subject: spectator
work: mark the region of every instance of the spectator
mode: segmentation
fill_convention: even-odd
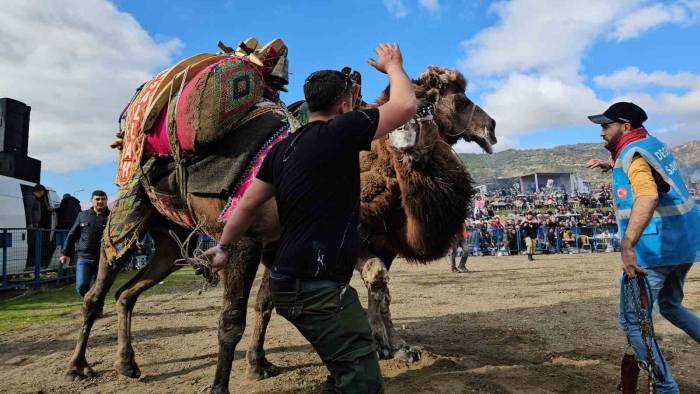
[[[469,272],[468,267],[467,269],[466,264],[468,257],[469,252],[468,249],[468,237],[469,235],[467,231],[466,225],[467,224],[463,223],[461,233],[452,248],[450,256],[451,262],[451,271],[457,273],[462,273]],[[456,258],[461,250],[461,254],[459,266],[456,266]]]
[[[71,228],[81,210],[80,201],[69,194],[64,194],[59,206],[57,209],[57,220],[56,229],[67,230]]]
[[[23,200],[25,207],[25,213],[28,232],[27,241],[28,249],[26,267],[27,270],[31,270],[36,262],[36,247],[37,237],[41,237],[42,245],[45,245],[49,243],[50,232],[39,230],[42,228],[51,229],[51,221],[50,210],[47,199],[47,190],[42,184],[36,184],[32,189],[31,193],[23,196]],[[48,261],[45,257],[46,253],[42,253],[42,260],[39,264],[43,267],[48,265]]]
[[[529,261],[534,261],[533,256],[535,252],[537,233],[538,229],[540,225],[538,221],[534,217],[532,212],[527,212],[525,218],[522,222],[520,226],[523,233],[525,237],[526,251],[527,256]]]
[[[70,260],[70,256],[75,252],[77,257],[76,284],[76,290],[83,298],[90,288],[92,282],[97,274],[99,259],[100,244],[103,231],[106,226],[109,213],[107,206],[107,194],[103,191],[97,190],[92,193],[90,208],[79,213],[67,236],[60,259],[62,264],[67,264]]]

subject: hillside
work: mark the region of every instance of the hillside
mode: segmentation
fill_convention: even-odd
[[[589,170],[584,167],[585,162],[592,158],[602,158],[609,157],[609,152],[603,148],[602,144],[583,144],[565,145],[552,148],[520,150],[510,149],[489,155],[461,153],[460,157],[467,165],[477,184],[493,184],[494,180],[500,178],[507,178],[535,172],[572,172],[577,174],[597,185],[610,182],[610,175]],[[692,174],[700,174],[700,141],[694,141],[671,149],[685,177],[689,178]]]

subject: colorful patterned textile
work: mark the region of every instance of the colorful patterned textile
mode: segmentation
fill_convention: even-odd
[[[243,118],[251,107],[262,98],[264,85],[262,76],[258,68],[246,59],[233,56],[229,56],[209,66],[192,78],[183,89],[179,97],[175,116],[177,136],[180,144],[185,151],[194,152],[220,139],[233,129],[236,123]]]
[[[167,106],[162,109],[146,138],[146,152],[151,155],[168,156],[172,154],[168,139],[167,128],[169,123],[174,121],[179,146],[185,155],[191,155],[224,137],[227,133],[235,129],[236,125],[263,95],[264,82],[258,68],[246,59],[233,56],[227,56],[208,66],[192,77],[186,84],[176,100],[175,113],[168,113]]]
[[[263,161],[267,154],[274,145],[285,138],[289,135],[289,127],[285,125],[285,126],[276,132],[262,147],[255,156],[253,160],[243,174],[234,189],[233,195],[230,197],[229,201],[219,217],[219,222],[226,223],[231,214],[238,204],[246,191],[250,186],[261,166]]]
[[[115,181],[117,185],[120,189],[128,186],[140,164],[144,148],[145,136],[141,128],[143,115],[146,109],[163,79],[167,70],[160,73],[142,86],[120,118],[120,128],[123,134],[123,141],[117,168],[117,175]]]
[[[288,124],[284,109],[278,102],[263,101],[257,104],[236,127],[235,131],[228,134],[204,154],[192,158],[188,161],[187,170],[187,189],[190,193],[222,196],[227,198],[232,195],[241,178],[255,158],[258,152],[275,134],[279,130]]]
[[[123,257],[143,237],[143,229],[153,212],[153,208],[144,194],[140,184],[141,172],[139,171],[129,182],[120,189],[119,194],[115,203],[110,212],[106,228],[103,234],[102,243],[109,264]]]
[[[194,229],[195,225],[195,221],[190,213],[187,202],[183,199],[176,195],[158,191],[155,187],[146,187],[146,193],[154,207],[159,213],[168,219],[186,228]]]

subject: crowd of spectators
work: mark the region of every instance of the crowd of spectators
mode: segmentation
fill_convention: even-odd
[[[523,222],[527,212],[531,212],[537,225],[536,234],[536,251],[543,253],[572,253],[584,251],[612,251],[617,249],[619,242],[616,238],[617,225],[611,199],[610,186],[606,186],[588,193],[576,193],[571,195],[562,190],[545,189],[539,192],[524,194],[512,189],[503,189],[478,195],[475,199],[471,216],[466,220],[470,255],[503,255],[523,253],[526,249]]]

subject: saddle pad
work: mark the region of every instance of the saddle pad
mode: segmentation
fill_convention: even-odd
[[[177,98],[177,103],[174,116],[167,114],[168,106],[162,109],[148,133],[146,141],[146,153],[162,156],[172,154],[167,135],[168,124],[174,120],[178,144],[185,154],[193,154],[219,140],[234,128],[236,123],[241,120],[254,104],[262,98],[264,87],[264,81],[256,66],[245,59],[233,56],[228,56],[218,60],[200,71],[187,82]]]

